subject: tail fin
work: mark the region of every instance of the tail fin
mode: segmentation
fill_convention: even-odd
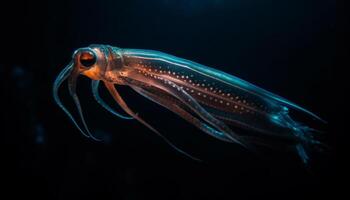
[[[314,129],[313,129],[307,126],[301,125],[300,123],[296,122],[293,120],[287,115],[285,117],[288,122],[288,125],[292,132],[294,136],[296,136],[297,140],[297,144],[295,144],[295,149],[297,152],[302,161],[306,164],[308,164],[310,159],[310,155],[309,157],[310,152],[315,151],[322,151],[322,150],[325,145],[315,138],[315,133],[320,132],[322,132]]]
[[[267,134],[260,134],[264,132],[261,132],[257,135],[243,136],[243,138],[254,146],[258,146],[272,149],[276,150],[277,149],[292,149],[300,158],[305,165],[309,164],[311,156],[309,155],[312,153],[320,152],[327,148],[327,146],[318,140],[320,134],[316,134],[322,132],[301,124],[301,123],[295,121],[291,118],[287,112],[283,112],[285,113],[280,113],[275,121],[278,125],[286,128],[284,134],[271,134],[271,131]]]

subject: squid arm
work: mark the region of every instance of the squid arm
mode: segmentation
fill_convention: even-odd
[[[126,81],[129,81],[129,85],[133,85],[132,81],[135,81],[147,84],[157,88],[169,94],[179,100],[205,121],[210,124],[214,127],[221,132],[225,134],[226,137],[231,139],[232,141],[237,143],[249,149],[239,136],[232,131],[229,127],[219,120],[214,117],[209,113],[190,95],[180,87],[174,83],[161,77],[157,77],[153,79],[147,79],[146,83],[144,77],[140,75],[135,73],[136,74],[129,74],[129,78],[125,78]]]
[[[181,117],[198,128],[211,136],[226,142],[233,142],[232,140],[226,137],[225,137],[224,133],[221,132],[216,130],[209,125],[203,122],[184,109],[179,105],[178,104],[174,104],[165,98],[163,98],[158,95],[156,95],[149,91],[135,86],[130,85],[131,88],[141,95],[154,102],[168,109]]]
[[[97,141],[101,141],[101,140],[95,137],[91,132],[88,127],[84,117],[82,108],[81,107],[80,101],[76,92],[77,78],[79,74],[79,73],[78,69],[74,68],[71,74],[68,79],[68,87],[71,98],[72,97],[77,109],[79,115],[82,123],[88,135],[88,136]]]
[[[201,160],[195,157],[190,155],[177,147],[172,143],[165,137],[161,134],[154,128],[146,122],[129,108],[116,89],[113,83],[104,82],[105,85],[108,90],[114,99],[124,110],[127,113],[134,118],[157,134],[159,136],[168,144],[172,147],[179,152],[192,159],[197,161],[201,161]]]
[[[133,119],[132,117],[126,116],[121,114],[114,110],[100,97],[98,89],[100,81],[98,80],[92,80],[91,85],[92,92],[95,99],[100,105],[108,111],[112,113],[114,115],[120,118],[125,119]]]
[[[73,69],[73,63],[70,63],[63,69],[57,77],[54,83],[53,88],[53,94],[55,102],[59,105],[59,106],[67,115],[78,129],[85,137],[95,139],[93,140],[99,141],[99,139],[95,138],[88,129],[83,117],[82,116],[82,111],[80,105],[79,100],[76,94],[73,94],[75,89],[72,89],[70,86],[70,90],[71,96],[72,96],[75,103],[78,107],[79,114],[82,118],[83,125],[86,131],[86,133],[80,126],[77,122],[73,116],[63,104],[60,99],[58,95],[58,90],[64,81],[70,76]],[[75,83],[74,82],[72,83],[71,81],[70,85],[75,87]]]

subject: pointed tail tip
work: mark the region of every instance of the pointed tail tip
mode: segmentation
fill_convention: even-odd
[[[321,122],[325,124],[328,124],[328,122],[322,118],[310,111],[303,109],[300,110],[306,113],[312,117],[313,119]]]
[[[315,114],[314,113],[308,112],[314,119],[315,120],[317,120],[325,124],[328,124],[328,122],[322,118]]]
[[[329,122],[321,118],[318,118],[318,120],[325,124],[329,124],[327,123]]]
[[[315,120],[317,120],[325,124],[328,124],[328,122],[320,117],[314,113],[294,103],[290,102],[286,100],[282,101],[280,100],[283,104],[284,105],[283,109],[288,113],[289,108],[291,108],[297,111],[299,111],[305,113],[310,116]]]

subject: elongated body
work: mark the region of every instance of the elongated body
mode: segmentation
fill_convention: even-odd
[[[281,139],[280,143],[286,146],[294,146],[304,162],[308,162],[308,156],[304,148],[320,143],[312,138],[312,129],[295,122],[289,115],[289,109],[294,109],[300,111],[320,120],[316,115],[285,99],[238,78],[218,70],[190,61],[156,51],[133,49],[123,49],[106,45],[91,45],[90,47],[77,50],[73,55],[74,61],[64,69],[55,81],[54,94],[57,102],[71,118],[79,129],[87,136],[93,137],[84,120],[78,97],[75,92],[76,78],[80,73],[92,79],[92,87],[95,98],[102,106],[116,115],[123,118],[128,118],[111,109],[98,95],[98,87],[99,81],[103,81],[106,87],[114,98],[127,114],[145,125],[161,136],[159,132],[134,113],[127,105],[119,94],[114,85],[124,85],[129,86],[141,95],[174,112],[206,133],[220,140],[237,143],[251,149],[257,144],[270,145],[269,140]],[[69,77],[70,92],[78,108],[85,131],[77,124],[72,116],[61,103],[57,95],[58,88],[64,80]],[[234,132],[229,125],[250,130],[255,134],[249,136],[241,135]],[[168,140],[163,137],[167,142],[184,154],[188,155],[171,144]]]

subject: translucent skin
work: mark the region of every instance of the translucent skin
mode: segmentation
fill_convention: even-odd
[[[270,145],[269,137],[282,138],[284,146],[293,146],[306,164],[309,158],[305,152],[305,148],[320,143],[313,139],[311,129],[296,122],[289,116],[288,109],[294,109],[307,114],[319,120],[322,120],[314,114],[287,100],[229,74],[200,64],[157,51],[133,49],[124,49],[103,45],[91,45],[90,47],[77,50],[73,57],[72,74],[82,74],[93,79],[92,89],[96,100],[105,108],[121,118],[129,119],[112,110],[98,95],[98,83],[102,80],[118,104],[133,118],[139,121],[162,137],[171,145],[182,153],[187,154],[173,145],[156,130],[132,111],[120,96],[114,85],[127,85],[143,96],[175,113],[204,132],[222,141],[238,143],[250,149],[254,149],[254,144]],[[96,64],[88,68],[80,66],[78,58],[80,52],[87,49],[94,52],[97,58]],[[237,135],[227,124],[251,130],[255,133],[251,136]],[[54,89],[57,89],[64,79],[57,78]],[[71,84],[75,89],[75,81]]]

